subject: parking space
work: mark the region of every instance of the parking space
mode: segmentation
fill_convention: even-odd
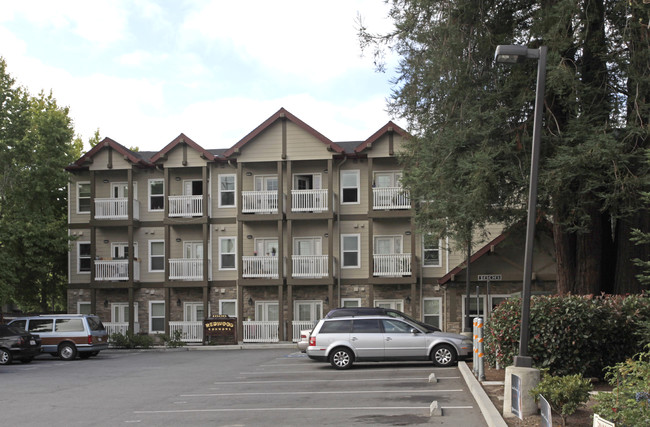
[[[334,370],[329,364],[314,362],[301,353],[287,349],[254,350],[133,352],[129,351],[108,351],[95,358],[65,362],[44,355],[28,365],[1,366],[0,375],[4,387],[13,393],[4,393],[0,399],[7,410],[2,414],[7,421],[21,423],[26,409],[35,423],[59,420],[62,425],[82,425],[91,418],[96,426],[134,424],[151,426],[206,425],[230,426],[303,425],[439,425],[485,426],[483,417],[457,368],[436,368],[430,363],[360,363],[345,371]],[[429,416],[430,406],[435,399],[442,409],[443,416]],[[47,401],[47,405],[25,406],[36,396]],[[437,384],[428,381],[432,372],[438,380]]]

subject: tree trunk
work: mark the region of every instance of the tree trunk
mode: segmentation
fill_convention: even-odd
[[[591,213],[591,230],[586,233],[581,233],[576,236],[576,273],[574,293],[580,295],[599,294],[601,289],[602,253],[603,238],[602,237],[602,217],[594,206]]]
[[[556,212],[553,227],[553,231],[556,261],[556,271],[557,293],[561,295],[567,294],[573,291],[575,276],[575,235],[564,231],[559,223],[559,216]]]

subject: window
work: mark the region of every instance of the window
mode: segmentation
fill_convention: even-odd
[[[54,319],[31,319],[29,323],[29,332],[38,333],[51,333],[53,330]]]
[[[323,317],[322,312],[322,301],[295,301],[294,306],[294,321],[309,321],[316,322]]]
[[[86,301],[78,301],[77,304],[77,313],[80,314],[91,314],[91,303]]]
[[[89,182],[78,182],[77,185],[77,202],[78,200],[77,209],[77,213],[81,214],[90,213],[91,207],[91,187]]]
[[[259,175],[255,177],[255,191],[278,191],[278,179],[277,175]]]
[[[55,328],[55,332],[84,332],[84,327],[82,323],[82,319],[78,318],[73,319],[56,319]]]
[[[374,240],[374,254],[381,255],[387,255],[402,254],[402,236],[377,236]]]
[[[441,298],[425,298],[423,302],[423,317],[424,323],[440,328],[442,323],[441,320]]]
[[[357,298],[345,298],[341,300],[341,306],[344,307],[360,307],[361,305],[361,299]]]
[[[422,255],[424,267],[441,267],[440,246],[440,240],[430,235],[423,235],[423,255]]]
[[[229,174],[227,175],[219,175],[219,191],[218,189],[219,197],[219,207],[235,207],[235,192],[236,188],[235,183],[235,174]]]
[[[404,310],[403,305],[403,300],[393,299],[395,300],[375,300],[375,302],[374,306],[377,307],[398,310],[398,311],[402,311]]]
[[[340,176],[341,180],[341,202],[343,203],[356,204],[360,203],[359,197],[360,175],[359,170],[352,170],[350,171],[342,171]]]
[[[149,306],[149,333],[164,333],[165,329],[165,305],[164,301],[150,301]]]
[[[374,186],[378,188],[393,188],[401,186],[400,181],[402,176],[402,172],[395,172],[389,171],[387,172],[379,172],[375,173]]]
[[[162,211],[164,208],[164,179],[149,179],[149,211]]]
[[[129,303],[112,303],[111,306],[111,322],[116,323],[129,323]],[[137,323],[138,315],[138,304],[136,301],[134,304],[134,322]]]
[[[165,255],[164,256],[165,246],[164,241],[160,240],[149,240],[149,272],[160,272],[164,271],[164,267]]]
[[[469,300],[465,297],[463,297],[463,318],[462,322],[466,325],[464,326],[471,331],[472,329],[473,318],[480,316],[485,319],[485,300],[484,296],[478,296],[474,295],[470,296]],[[469,307],[469,317],[466,322],[466,315],[468,305]]]
[[[219,237],[219,270],[232,270],[236,269],[236,237]]]
[[[360,235],[355,234],[353,235],[341,235],[341,241],[342,253],[341,255],[343,268],[360,268]]]
[[[396,320],[382,320],[383,327],[385,333],[410,333],[413,328],[412,326],[403,322]]]
[[[339,321],[334,321],[324,322],[321,327],[319,334],[340,333],[349,333],[351,329],[352,324],[352,320],[343,320]]]
[[[278,302],[272,301],[259,301],[255,303],[256,311],[256,321],[279,321],[279,306]]]
[[[90,242],[77,242],[78,256],[78,264],[77,273],[89,273],[91,270],[91,246]]]
[[[116,182],[111,184],[111,198],[129,198],[128,187],[128,182]],[[137,200],[137,182],[133,182],[133,188],[134,200]]]
[[[219,303],[219,314],[222,315],[226,315],[232,317],[237,317],[237,307],[236,300],[220,300]]]
[[[380,319],[354,319],[353,324],[352,333],[381,333],[380,323]]]

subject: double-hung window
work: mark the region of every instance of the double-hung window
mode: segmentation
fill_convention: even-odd
[[[77,213],[82,214],[90,213],[91,207],[91,187],[89,182],[77,182]]]
[[[219,237],[219,270],[232,270],[236,269],[236,237]]]
[[[435,298],[424,298],[423,303],[423,317],[424,323],[440,328],[442,327],[442,298],[437,297]]]
[[[77,273],[89,273],[91,270],[91,242],[77,242],[78,254],[78,264]]]
[[[236,183],[234,174],[223,174],[219,176],[219,180],[218,195],[219,207],[235,207],[235,199]]]
[[[423,267],[441,267],[440,244],[440,240],[436,238],[431,235],[425,234],[423,237]]]
[[[164,210],[164,179],[149,179],[149,211],[160,211]]]
[[[165,301],[149,301],[149,333],[165,333]]]
[[[360,234],[353,234],[345,235],[345,234],[341,236],[341,250],[342,268],[360,268]]]
[[[164,241],[160,240],[149,240],[149,272],[160,272],[164,271],[165,254],[164,253],[165,249],[165,245]]]
[[[345,170],[340,172],[341,188],[341,202],[344,204],[359,204],[360,202],[359,192],[360,182],[360,170]]]

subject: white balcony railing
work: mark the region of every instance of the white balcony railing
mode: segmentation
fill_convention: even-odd
[[[328,189],[314,189],[310,190],[291,190],[292,202],[292,212],[311,212],[326,211],[328,208]]]
[[[314,328],[317,321],[300,321],[294,320],[292,323],[292,339],[294,343],[300,340],[300,330],[310,330]]]
[[[373,254],[373,265],[374,263],[373,272],[373,276],[382,276],[393,277],[406,276],[411,274],[411,254],[391,254],[385,255]]]
[[[109,338],[114,333],[120,333],[125,335],[128,330],[129,322],[102,322],[105,328]],[[134,322],[134,333],[137,334],[140,330],[140,326],[138,322]]]
[[[128,269],[128,259],[120,259],[116,260],[95,260],[95,281],[122,281],[129,280]],[[134,272],[134,280],[138,281],[140,278],[140,262],[135,260],[133,264]]]
[[[272,278],[276,279],[279,278],[278,267],[278,256],[242,256],[243,266],[243,270],[242,277],[247,278]]]
[[[181,340],[184,342],[203,342],[203,321],[170,321],[169,324],[170,337],[174,337],[176,331],[181,331]]]
[[[203,279],[203,259],[187,259],[183,258],[181,259],[169,259],[170,270],[169,271],[169,278],[173,280],[186,280],[191,281]]]
[[[99,219],[120,220],[129,219],[128,214],[128,198],[97,198],[95,201],[95,219]],[[133,219],[138,220],[139,218],[139,202],[135,199],[133,202]]]
[[[169,217],[186,217],[203,216],[203,195],[184,195],[182,196],[168,196],[169,206]]]
[[[242,213],[262,213],[269,214],[278,212],[278,191],[242,191]]]
[[[373,210],[411,209],[409,193],[401,187],[377,187],[373,189]]]
[[[328,255],[292,255],[292,277],[297,278],[315,278],[326,277],[328,274]]]
[[[243,321],[243,342],[279,342],[279,321]]]

